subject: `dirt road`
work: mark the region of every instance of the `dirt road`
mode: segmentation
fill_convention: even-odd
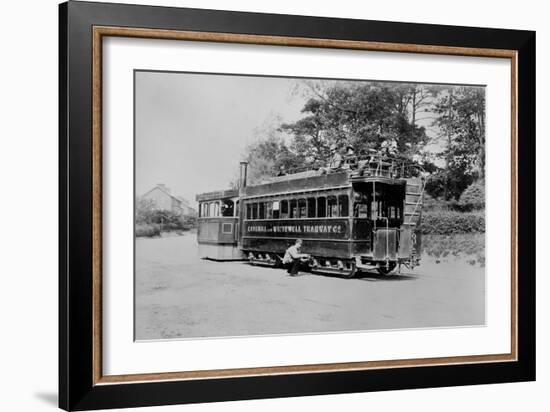
[[[195,235],[190,233],[183,236],[150,239],[138,238],[136,244],[136,339],[149,339],[188,338],[364,330],[477,325],[484,325],[485,307],[484,299],[485,289],[484,269],[459,260],[436,263],[433,259],[423,258],[422,264],[413,271],[405,271],[400,275],[383,277],[370,273],[356,279],[346,279],[308,274],[297,277],[289,277],[284,270],[251,266],[241,262],[215,262],[198,259]]]

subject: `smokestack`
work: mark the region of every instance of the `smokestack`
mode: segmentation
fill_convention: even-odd
[[[244,161],[240,161],[240,172],[239,185],[239,189],[243,189],[247,184],[247,172],[248,162]]]

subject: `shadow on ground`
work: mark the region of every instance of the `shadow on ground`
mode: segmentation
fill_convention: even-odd
[[[417,280],[419,278],[416,276],[404,274],[399,274],[381,275],[377,273],[362,272],[357,274],[354,279],[366,281],[382,281],[386,282],[405,281]]]

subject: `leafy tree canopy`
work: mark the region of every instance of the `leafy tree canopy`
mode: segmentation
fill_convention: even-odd
[[[288,169],[322,166],[329,161],[331,145],[336,145],[341,151],[348,145],[354,146],[357,155],[366,154],[371,150],[380,151],[390,143],[395,155],[423,165],[424,169],[433,175],[433,181],[426,187],[431,196],[458,199],[465,188],[484,176],[485,158],[485,90],[481,87],[439,86],[374,82],[312,81],[305,80],[300,83],[298,89],[306,98],[301,118],[291,123],[280,123],[271,127],[252,144],[248,146],[245,157],[250,165],[249,182],[256,183],[274,174],[282,167]],[[440,149],[434,154],[433,145]]]

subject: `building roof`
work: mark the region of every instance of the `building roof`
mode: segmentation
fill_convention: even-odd
[[[158,185],[146,192],[143,196],[144,197],[150,193],[157,189],[174,199],[182,203],[186,206],[191,208],[188,201],[182,197],[171,193],[164,187],[159,185]]]

